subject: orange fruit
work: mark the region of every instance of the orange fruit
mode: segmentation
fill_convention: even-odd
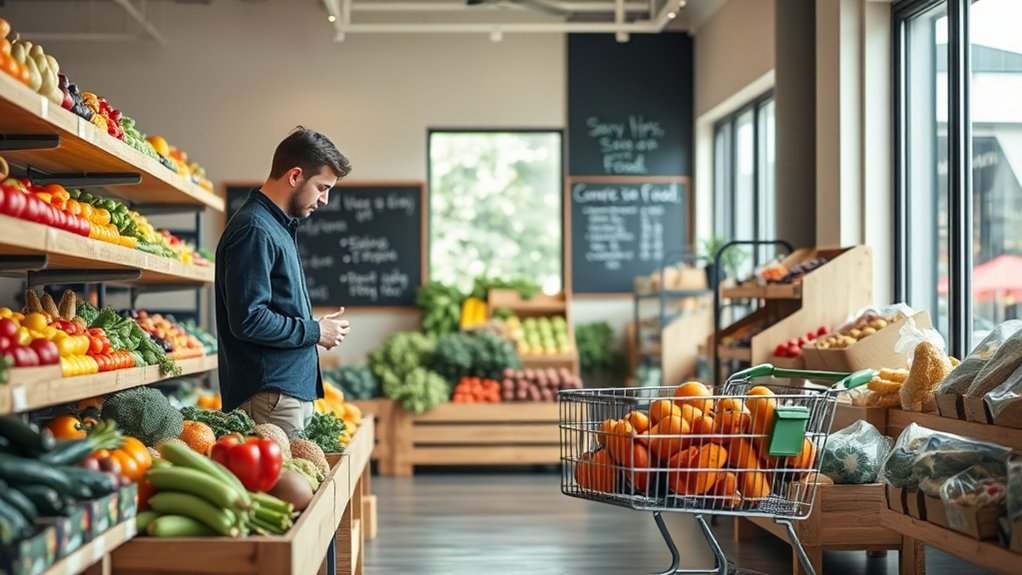
[[[52,434],[55,439],[84,439],[87,435],[81,421],[74,417],[66,415],[62,415],[54,418],[48,423],[47,428]]]
[[[696,381],[689,381],[677,387],[673,394],[675,398],[696,398],[713,396],[710,390],[704,383]],[[688,404],[699,409],[705,413],[713,409],[713,399],[676,399],[675,403],[679,406]]]
[[[675,416],[681,416],[681,408],[669,400],[664,399],[655,401],[650,405],[649,412],[649,416],[650,424],[654,426],[662,420],[668,417]]]
[[[785,465],[790,468],[810,471],[814,468],[816,452],[816,448],[809,438],[804,438],[801,454],[785,458]]]
[[[744,498],[764,498],[770,496],[770,484],[765,474],[761,472],[746,472],[741,475],[741,492]]]
[[[747,405],[751,414],[751,427],[752,433],[759,434],[766,434],[770,432],[774,417],[774,411],[776,404],[776,399],[773,398],[774,394],[769,388],[762,386],[755,386],[749,392],[749,396],[761,396],[747,400]]]
[[[744,471],[749,470],[760,470],[762,467],[759,457],[752,444],[745,438],[733,438],[728,445],[728,456],[727,463],[730,468]]]
[[[618,420],[614,426],[611,434],[607,439],[607,449],[612,457],[616,462],[624,464],[628,457],[628,455],[631,451],[634,440],[634,431],[630,423],[625,420]]]
[[[597,441],[601,447],[605,447],[609,436],[614,433],[614,429],[618,420],[608,419],[603,421],[596,435]]]
[[[651,424],[648,416],[645,412],[636,410],[628,413],[624,419],[629,422],[636,433],[641,435],[647,433]]]
[[[585,453],[575,466],[575,479],[580,488],[604,492],[615,492],[617,481],[617,470],[606,449],[594,453]]]
[[[692,447],[675,455],[669,462],[669,468],[683,470],[678,473],[670,472],[668,480],[669,486],[677,493],[696,495],[704,494],[714,486],[720,474],[717,470],[721,469],[727,460],[727,450],[719,445],[710,443],[697,449]]]
[[[195,451],[206,455],[216,441],[216,435],[209,426],[203,423],[194,421],[185,421],[183,424],[183,430],[179,437],[179,439],[185,442],[189,447]]]
[[[649,450],[651,455],[661,461],[667,461],[682,448],[683,435],[687,434],[690,430],[689,423],[677,415],[673,415],[654,425],[650,432]],[[665,437],[656,437],[660,435]]]
[[[689,404],[680,405],[681,417],[691,424],[695,421],[694,420],[703,416],[704,412],[699,408]]]
[[[738,479],[735,473],[729,471],[720,474],[716,482],[711,490],[711,494],[719,498],[715,501],[715,505],[724,508],[733,508],[740,504],[741,497],[738,492]]]

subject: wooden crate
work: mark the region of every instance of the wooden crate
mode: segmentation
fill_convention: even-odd
[[[372,451],[372,460],[377,462],[377,470],[382,475],[393,475],[393,446],[392,433],[394,404],[392,400],[383,398],[368,400],[359,400],[350,402],[361,410],[363,415],[363,421],[371,418],[374,422],[375,445]]]
[[[901,548],[902,536],[879,525],[879,512],[887,507],[884,485],[877,483],[865,485],[819,485],[812,513],[806,520],[793,522],[797,534],[817,573],[822,573],[822,551],[827,550],[855,550],[878,551]],[[750,536],[749,523],[753,524],[789,543],[786,528],[766,518],[735,518],[735,538],[740,540]],[[793,573],[800,575],[805,572],[793,550]]]
[[[557,402],[508,402],[492,404],[442,404],[421,415],[416,415],[396,406],[393,411],[393,445],[394,471],[396,475],[410,476],[416,466],[437,465],[459,466],[556,464],[560,462],[559,409]]]
[[[806,354],[806,368],[816,370],[851,372],[869,368],[876,369],[884,367],[893,368],[900,368],[908,365],[908,352],[895,353],[894,349],[900,337],[900,328],[907,323],[907,318],[902,317],[886,327],[846,348],[813,349],[812,353]],[[932,327],[928,312],[924,310],[914,313],[912,317],[919,330]]]
[[[336,538],[345,543],[337,548],[338,573],[361,574],[362,503],[364,479],[374,441],[373,424],[369,422],[360,428],[344,455],[331,455],[332,467],[310,504],[289,532],[280,536],[253,536],[241,538],[214,537],[165,539],[142,537],[133,539],[115,550],[112,557],[113,573],[127,575],[185,574],[276,575],[284,573],[296,575],[314,575],[321,572],[330,542]]]
[[[567,354],[522,355],[521,358],[524,368],[566,368],[573,374],[578,375],[580,371],[578,352],[575,346],[575,333],[567,294],[563,292],[553,295],[538,293],[530,300],[523,300],[517,290],[509,289],[492,289],[488,291],[487,314],[491,316],[494,310],[504,308],[511,310],[520,318],[561,316],[566,319],[568,340],[573,348]]]

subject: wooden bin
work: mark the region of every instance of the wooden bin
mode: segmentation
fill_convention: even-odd
[[[793,522],[797,534],[817,573],[822,573],[822,551],[827,550],[859,550],[876,551],[900,548],[903,538],[898,534],[879,525],[879,512],[887,507],[884,485],[876,483],[864,485],[819,485],[812,512],[806,520]],[[752,523],[783,540],[789,542],[786,528],[767,518],[735,518],[735,539],[745,539],[749,534],[748,523]],[[797,575],[805,573],[793,550],[793,572]]]
[[[112,555],[113,573],[128,575],[188,574],[277,575],[285,573],[296,575],[314,575],[319,573],[330,543],[336,537],[345,543],[338,546],[338,573],[355,575],[361,573],[362,535],[363,522],[359,521],[363,515],[362,478],[368,465],[373,443],[373,424],[369,422],[360,428],[343,456],[332,456],[333,465],[310,504],[287,533],[280,536],[252,536],[240,538],[215,537],[174,539],[138,537],[117,548]]]
[[[836,349],[817,349],[812,345],[805,354],[807,369],[846,372],[852,372],[869,368],[876,369],[884,367],[899,368],[906,366],[908,362],[908,353],[895,354],[894,349],[900,337],[899,330],[907,322],[907,318],[901,318],[875,333],[846,348]],[[923,329],[932,327],[928,313],[924,310],[915,313],[912,317],[917,327]]]
[[[394,404],[392,400],[383,398],[368,400],[358,400],[350,402],[362,411],[364,421],[371,418],[374,422],[374,428],[375,444],[372,451],[372,460],[377,462],[377,470],[382,475],[393,475],[393,444],[392,433]]]
[[[568,340],[572,347],[568,354],[533,354],[521,356],[523,366],[529,368],[567,368],[573,375],[578,375],[580,371],[578,352],[575,346],[575,334],[567,296],[563,291],[555,295],[537,293],[531,300],[523,300],[517,290],[496,288],[488,291],[487,313],[491,315],[495,309],[505,308],[511,310],[520,318],[562,316],[566,319]]]
[[[415,466],[436,465],[456,466],[556,464],[560,462],[559,408],[557,402],[507,402],[491,404],[442,404],[421,415],[415,415],[396,405],[393,411],[393,446],[394,470],[397,475],[411,475]]]

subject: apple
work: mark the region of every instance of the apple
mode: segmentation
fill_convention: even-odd
[[[797,346],[789,346],[787,350],[787,357],[794,358],[798,358],[801,353],[801,349]]]
[[[787,346],[784,344],[778,344],[773,353],[774,356],[781,357],[787,357]]]
[[[57,347],[53,342],[43,338],[37,338],[30,343],[31,349],[37,354],[38,360],[41,365],[52,365],[58,363],[60,358],[59,352]]]
[[[0,336],[11,338],[16,338],[18,331],[18,324],[13,320],[8,318],[0,319]]]
[[[5,213],[4,208],[5,203],[6,205],[6,198],[7,192],[6,188],[0,186],[0,213]]]
[[[27,204],[27,195],[15,188],[8,187],[6,191],[6,200],[3,207],[3,211],[7,215],[17,218],[23,217]]]
[[[8,351],[12,344],[13,340],[6,336],[0,336],[0,354],[3,354]]]
[[[805,337],[810,341],[811,341],[815,340],[817,336],[815,332],[814,331],[810,331],[809,333],[808,331]]]
[[[0,185],[15,189],[24,192],[29,192],[28,188],[21,181],[13,177],[9,177],[0,182]]]
[[[13,354],[15,366],[18,367],[34,367],[39,365],[39,358],[37,354],[32,348],[21,345],[14,345],[9,348],[8,352]]]
[[[829,333],[829,329],[825,326],[821,326],[817,331],[817,337],[821,336],[826,335]]]

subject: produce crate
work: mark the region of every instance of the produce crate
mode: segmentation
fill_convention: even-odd
[[[879,525],[879,513],[886,505],[885,485],[876,483],[864,485],[819,485],[812,512],[806,520],[792,522],[799,538],[817,573],[822,573],[822,551],[827,550],[855,550],[878,551],[901,548],[902,536]],[[786,529],[767,518],[735,518],[735,540],[744,539],[751,535],[749,524],[755,525],[786,542],[790,541]],[[805,573],[797,556],[793,551],[793,573],[797,575]]]
[[[348,538],[347,554],[342,554],[339,547],[337,557],[347,562],[338,564],[338,573],[361,573],[360,544],[352,542],[353,529],[361,528],[350,520],[345,524],[344,518],[355,513],[351,508],[354,490],[351,480],[356,474],[360,477],[367,467],[374,439],[372,422],[360,427],[344,456],[333,458],[334,464],[310,503],[290,531],[280,536],[253,536],[241,538],[214,537],[169,539],[138,537],[119,547],[112,555],[113,572],[126,575],[186,574],[278,575],[286,573],[296,575],[313,575],[319,572],[328,548],[336,533]]]
[[[363,412],[363,421],[371,419],[374,421],[374,428],[375,444],[372,451],[372,460],[377,462],[377,471],[382,475],[393,475],[394,471],[392,429],[394,404],[392,400],[384,398],[350,401]]]
[[[810,345],[811,352],[804,354],[807,368],[813,370],[852,372],[868,368],[876,369],[882,367],[898,368],[906,366],[908,361],[908,353],[897,354],[893,350],[900,337],[899,330],[907,322],[907,318],[901,318],[873,334],[846,348],[834,349],[818,349]],[[922,329],[932,327],[928,313],[924,310],[916,313],[912,316],[916,326]]]
[[[575,334],[567,295],[563,292],[553,295],[538,293],[530,300],[523,300],[517,290],[495,288],[488,291],[487,312],[490,316],[497,309],[504,308],[512,310],[520,319],[559,316],[564,317],[567,324],[567,336],[572,348],[568,354],[533,354],[521,356],[523,367],[530,368],[568,368],[572,374],[578,375],[580,370],[578,353],[575,347]]]
[[[560,463],[559,407],[557,402],[508,402],[489,404],[442,404],[421,415],[415,415],[396,405],[393,411],[394,465],[395,475],[410,476],[416,466],[437,465],[458,466],[556,464]]]

